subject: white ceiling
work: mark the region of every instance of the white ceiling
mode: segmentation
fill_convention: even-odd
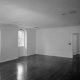
[[[80,0],[0,0],[0,23],[11,23],[21,25],[23,27],[34,27],[45,28],[60,27],[75,26],[79,26],[80,24]]]

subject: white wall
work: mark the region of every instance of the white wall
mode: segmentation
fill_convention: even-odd
[[[66,27],[54,28],[42,29],[38,29],[36,32],[36,54],[41,54],[55,56],[65,57],[69,57],[72,58],[72,44],[70,45],[67,43],[72,43],[72,33],[75,33],[80,32],[80,27],[74,26],[76,27]]]
[[[1,38],[0,42],[1,40],[1,48],[0,46],[1,49],[0,62],[3,62],[15,59],[22,56],[27,56],[32,55],[36,53],[36,30],[34,29],[26,29],[27,33],[26,37],[27,35],[27,47],[26,45],[27,49],[26,54],[25,51],[23,48],[19,48],[18,45],[18,31],[20,28],[15,25],[7,24],[0,24],[1,36],[0,40]]]
[[[17,40],[18,34],[18,30],[17,26],[9,24],[0,24],[1,36],[1,57],[0,62],[2,62],[14,59],[18,58],[18,38]]]
[[[26,34],[27,38],[26,42],[27,42],[26,44],[27,46],[26,45],[27,49],[26,51],[25,47],[18,47],[18,49],[19,57],[24,56],[29,56],[35,54],[36,54],[36,29],[31,28],[27,28],[26,30],[27,36]]]
[[[31,55],[36,54],[36,29],[26,29],[27,31],[27,56]]]
[[[1,29],[0,31],[0,62],[1,60]]]

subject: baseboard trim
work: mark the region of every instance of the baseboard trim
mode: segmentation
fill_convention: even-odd
[[[35,54],[31,55],[25,56],[20,56],[19,58],[25,57],[29,57],[37,55]]]
[[[35,55],[46,56],[55,57],[66,58],[73,59],[69,57],[68,57],[56,56],[51,55],[41,54],[37,54]]]
[[[7,60],[9,61],[4,61],[0,62],[0,64],[2,64],[10,62],[15,62],[13,61],[18,60],[18,58],[14,58],[16,59]]]
[[[50,55],[40,54],[32,54],[34,55],[22,56],[21,56],[17,58],[11,60],[0,62],[0,64],[5,64],[3,63],[12,62],[10,61],[14,62],[14,61],[19,59],[22,58],[28,57],[29,59],[29,57],[38,56],[47,56],[54,57]],[[73,59],[71,58],[65,57],[57,56],[53,56],[56,57],[64,58]]]

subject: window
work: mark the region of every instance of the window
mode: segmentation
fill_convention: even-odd
[[[24,35],[25,37],[24,33],[25,33],[23,29],[20,29],[18,32],[18,47],[23,46],[24,46]]]

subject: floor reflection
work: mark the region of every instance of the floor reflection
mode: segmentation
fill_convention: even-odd
[[[20,61],[17,65],[17,80],[26,80],[27,78],[27,62],[24,60],[22,60],[22,64]]]
[[[0,80],[1,80],[1,74],[0,76]]]
[[[20,57],[20,58],[16,60],[3,63],[0,64],[0,75],[1,79],[0,80],[72,80],[70,79],[74,76],[72,70],[72,59],[67,58],[55,57],[46,56],[38,55],[33,55],[35,56],[24,57]]]
[[[17,69],[17,80],[25,80],[23,79],[24,77],[24,69],[23,65],[22,65],[19,63],[18,62]]]

